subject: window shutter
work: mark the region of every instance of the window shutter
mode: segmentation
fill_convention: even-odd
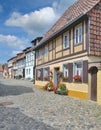
[[[73,63],[69,63],[68,66],[68,82],[72,82],[73,80]]]
[[[84,60],[86,61],[83,61],[83,82],[86,83],[88,82],[88,60]]]
[[[50,67],[47,67],[48,75],[48,80],[50,80],[49,74],[50,76]]]

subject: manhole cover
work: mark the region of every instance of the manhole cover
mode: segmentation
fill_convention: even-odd
[[[12,102],[2,102],[1,101],[0,106],[5,106],[15,104]]]

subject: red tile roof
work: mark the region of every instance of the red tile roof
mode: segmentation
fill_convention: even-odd
[[[65,11],[65,12],[60,18],[53,26],[46,34],[41,41],[41,43],[45,42],[46,41],[53,36],[58,32],[60,31],[69,25],[74,21],[81,17],[82,16],[88,13],[94,6],[100,2],[100,0],[79,0],[76,2]]]
[[[20,60],[24,58],[25,57],[25,53],[18,53],[17,56],[17,60]]]

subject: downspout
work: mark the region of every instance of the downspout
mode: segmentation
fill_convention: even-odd
[[[88,55],[90,55],[90,18],[89,16],[88,23]]]

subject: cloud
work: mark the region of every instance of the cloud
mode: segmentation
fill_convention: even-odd
[[[77,0],[71,0],[71,2],[66,0],[61,0],[58,2],[54,2],[52,5],[52,7],[46,7],[39,10],[36,10],[36,11],[25,14],[24,15],[18,12],[14,12],[12,13],[10,18],[9,19],[5,21],[5,25],[15,27],[20,27],[24,29],[28,34],[35,37],[38,36],[44,35],[48,30],[57,20],[61,15],[68,7],[69,5],[75,1]]]
[[[17,12],[13,12],[11,16],[5,23],[8,27],[9,26],[21,27],[31,35],[39,35],[37,34],[41,35],[47,31],[47,27],[48,28],[55,22],[57,18],[53,9],[54,8],[48,7],[41,9],[38,11],[32,12],[28,14],[22,15],[21,14]]]
[[[4,35],[0,34],[0,43],[7,44],[8,47],[12,48],[16,48],[22,50],[20,49],[24,49],[25,45],[28,43],[28,39],[24,39],[24,38],[21,39],[15,36],[11,35]]]

